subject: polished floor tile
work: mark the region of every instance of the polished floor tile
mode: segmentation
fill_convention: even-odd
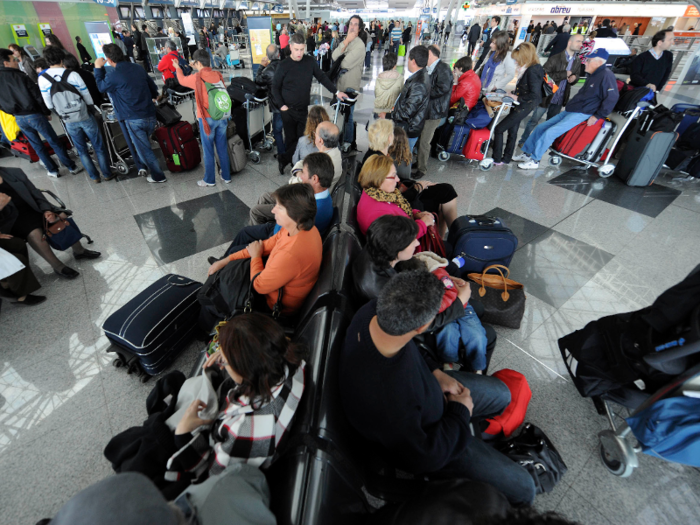
[[[134,216],[146,242],[153,255],[160,264],[170,263],[199,252],[232,240],[240,229],[247,225],[249,218],[249,208],[229,190],[211,194]]]
[[[656,217],[667,207],[672,204],[681,193],[681,191],[657,184],[647,187],[629,187],[613,175],[606,179],[578,170],[572,170],[551,180],[550,183],[567,189],[611,204],[652,217]]]
[[[494,208],[483,215],[500,218],[507,227],[512,230],[518,239],[518,250],[530,242],[546,233],[550,229],[546,227],[500,208]]]

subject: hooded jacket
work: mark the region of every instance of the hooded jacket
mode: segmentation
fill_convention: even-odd
[[[472,69],[460,75],[457,85],[453,85],[450,101],[450,105],[451,107],[457,103],[463,97],[466,106],[472,109],[479,100],[481,89],[481,80]]]
[[[421,68],[408,78],[394,107],[392,117],[395,123],[405,129],[409,138],[415,138],[419,136],[422,131],[427,113],[431,88],[431,78],[425,68]]]
[[[375,90],[374,113],[388,113],[392,111],[393,106],[400,94],[404,84],[404,79],[402,74],[395,70],[384,71],[378,75],[375,85]]]

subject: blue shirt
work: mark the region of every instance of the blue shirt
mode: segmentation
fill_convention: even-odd
[[[333,202],[329,190],[323,190],[325,191],[315,194],[317,210],[314,223],[320,234],[323,235],[329,226],[333,216]],[[281,228],[277,223],[273,231],[273,235],[279,232]]]
[[[560,82],[558,91],[553,95],[550,104],[561,105],[563,104],[565,90],[569,79],[565,79]],[[568,60],[567,66],[567,70],[570,71],[572,70],[573,64],[575,58],[575,54],[569,57],[568,51],[564,51]]]
[[[158,88],[142,66],[128,61],[123,61],[116,64],[115,68],[107,75],[104,67],[94,69],[96,83],[100,92],[109,94],[113,102],[117,114],[120,120],[130,120],[150,118],[154,118],[156,114],[155,107],[152,100],[158,96]]]

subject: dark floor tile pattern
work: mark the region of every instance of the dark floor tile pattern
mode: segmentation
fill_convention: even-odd
[[[683,192],[657,184],[646,187],[630,187],[614,176],[604,179],[581,170],[571,170],[549,181],[550,184],[556,185],[575,192],[654,218],[666,209]]]
[[[535,239],[545,234],[549,229],[542,225],[497,207],[485,213],[484,215],[492,217],[500,218],[507,227],[511,229],[518,239],[518,250]]]
[[[249,218],[249,207],[228,190],[217,193],[212,194],[140,214],[134,216],[148,246],[154,257],[161,265],[173,262],[232,240],[240,229],[247,225]]]

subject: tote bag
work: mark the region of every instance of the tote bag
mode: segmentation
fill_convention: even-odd
[[[485,312],[481,320],[487,323],[499,325],[510,328],[519,329],[524,313],[526,299],[523,285],[508,278],[510,269],[502,265],[490,265],[484,269],[482,273],[468,273],[468,279],[472,281],[472,293],[477,293],[484,305]],[[499,273],[489,273],[490,270],[494,270]]]

